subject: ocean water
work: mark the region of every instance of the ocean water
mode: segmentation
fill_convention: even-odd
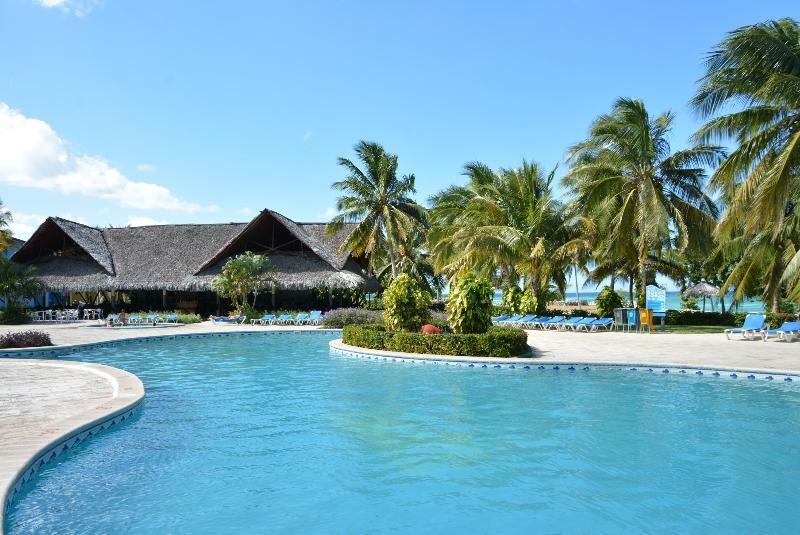
[[[52,533],[535,533],[539,532],[796,533],[797,494],[800,477],[800,385],[619,370],[489,369],[357,359],[330,353],[327,343],[338,334],[319,332],[176,340],[87,351],[69,358],[104,363],[137,373],[145,383],[147,396],[138,416],[75,447],[42,470],[9,510],[5,528],[10,535]]]

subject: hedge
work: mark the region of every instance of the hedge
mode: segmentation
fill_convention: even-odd
[[[49,334],[42,331],[28,330],[8,333],[0,336],[0,349],[13,348],[23,348],[49,346],[53,345]]]
[[[730,312],[723,313],[719,312],[712,312],[667,310],[666,323],[672,325],[704,325],[733,326],[741,326],[748,312],[738,312],[734,313]],[[798,315],[790,313],[770,313],[766,313],[767,321],[771,326],[776,327],[780,326],[784,321],[794,321]]]
[[[457,334],[447,333],[434,335],[411,332],[387,332],[383,325],[348,325],[343,328],[343,343],[350,345],[370,349],[426,354],[458,356],[509,357],[528,354],[527,335],[523,330],[509,327],[492,327],[488,332],[480,334]]]

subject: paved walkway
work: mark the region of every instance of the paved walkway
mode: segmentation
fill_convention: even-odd
[[[85,431],[97,423],[125,411],[142,399],[145,391],[141,382],[135,375],[107,366],[78,362],[43,360],[0,359],[0,534],[7,495],[32,462],[61,442],[63,438]]]
[[[544,361],[565,361],[650,364],[657,366],[667,364],[726,368],[755,369],[783,372],[800,373],[800,342],[788,343],[771,340],[765,343],[761,341],[746,341],[739,338],[728,342],[720,327],[720,334],[686,334],[658,333],[650,335],[615,332],[585,333],[549,331],[529,331],[529,343],[534,349],[534,355]],[[217,326],[207,322],[171,328],[145,329],[114,329],[91,327],[92,321],[76,324],[50,324],[0,327],[0,334],[14,330],[34,329],[47,331],[57,345],[86,343],[116,339],[189,333],[282,330],[288,329],[309,330],[317,327],[255,326]]]

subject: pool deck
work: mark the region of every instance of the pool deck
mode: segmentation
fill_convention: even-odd
[[[0,359],[0,535],[3,531],[2,521],[7,503],[19,489],[18,484],[26,481],[46,462],[62,452],[68,447],[100,430],[99,426],[111,425],[109,421],[136,406],[144,396],[144,386],[135,375],[108,366],[68,361],[8,359]]]
[[[728,341],[720,329],[720,334],[675,334],[671,333],[635,334],[616,332],[587,333],[583,332],[529,331],[528,341],[533,349],[532,355],[539,362],[555,363],[562,362],[596,364],[604,363],[623,364],[647,364],[655,366],[673,365],[800,374],[800,341],[792,343],[780,342],[774,338],[766,342],[743,340],[739,337]],[[184,334],[232,332],[262,332],[274,330],[316,330],[314,326],[287,326],[213,325],[208,322],[170,328],[146,329],[115,329],[88,327],[93,321],[69,324],[41,324],[21,326],[0,326],[0,334],[11,331],[34,329],[48,332],[56,345],[75,345],[123,339]]]

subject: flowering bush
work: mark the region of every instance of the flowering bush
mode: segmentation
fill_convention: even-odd
[[[0,336],[0,349],[51,346],[53,345],[49,335],[45,332],[32,330],[27,331],[13,332]]]
[[[382,312],[377,310],[369,310],[361,308],[342,308],[329,311],[324,314],[322,323],[324,327],[331,328],[342,328],[346,325],[359,324],[380,323],[383,321]]]
[[[444,331],[438,327],[434,325],[430,324],[426,324],[421,327],[420,332],[424,334],[442,334]]]

